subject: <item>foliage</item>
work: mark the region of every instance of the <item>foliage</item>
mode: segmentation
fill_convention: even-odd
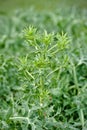
[[[86,130],[87,128],[87,74],[87,38],[87,16],[86,18],[87,10],[80,11],[72,8],[73,9],[67,9],[63,11],[59,10],[55,10],[54,12],[36,12],[32,9],[23,11],[24,10],[19,10],[15,12],[11,16],[7,16],[1,15],[0,18],[0,72],[0,130]],[[33,26],[27,26],[33,23]]]

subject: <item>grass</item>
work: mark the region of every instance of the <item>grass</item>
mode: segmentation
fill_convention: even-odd
[[[87,68],[87,16],[87,10],[81,10],[72,7],[63,10],[61,9],[56,9],[53,11],[43,11],[39,12],[32,8],[28,9],[23,9],[14,11],[10,16],[6,15],[0,15],[0,69],[0,130],[87,130]]]
[[[70,7],[75,6],[81,8],[79,9],[83,8],[87,8],[87,1],[85,0],[79,0],[79,3],[78,0],[61,0],[63,1],[59,0],[55,0],[54,2],[54,0],[48,1],[50,0],[46,0],[42,1],[44,0],[39,0],[39,2],[38,2],[35,0],[16,0],[14,1],[10,0],[6,0],[2,1],[2,0],[0,2],[0,11],[3,12],[9,12],[15,9],[22,8],[27,8],[25,7],[30,8],[32,6],[33,6],[38,10],[44,10],[42,9],[49,10],[55,10],[55,8],[60,8],[58,7],[65,8],[68,6],[72,6]]]

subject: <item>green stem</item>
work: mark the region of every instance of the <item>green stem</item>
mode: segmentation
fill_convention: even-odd
[[[58,46],[56,43],[55,45],[51,47],[48,51],[48,52],[52,50],[53,49]]]

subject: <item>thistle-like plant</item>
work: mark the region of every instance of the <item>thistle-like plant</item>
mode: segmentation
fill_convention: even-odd
[[[19,110],[10,119],[14,121],[20,121],[24,122],[25,120],[26,128],[26,129],[31,128],[29,129],[36,130],[34,129],[38,130],[39,128],[42,129],[46,128],[47,129],[52,129],[56,128],[56,125],[58,125],[54,117],[57,113],[57,111],[56,106],[57,102],[53,102],[52,95],[53,95],[52,90],[56,89],[58,88],[58,84],[60,81],[61,76],[67,68],[68,67],[69,59],[67,54],[67,50],[69,46],[69,39],[68,39],[66,34],[52,33],[47,33],[46,29],[42,34],[36,27],[31,26],[30,27],[24,30],[24,37],[26,40],[28,45],[29,51],[26,57],[21,57],[19,60],[19,65],[18,65],[20,76],[21,84],[20,97],[17,102],[19,102],[18,107],[19,108],[21,109],[21,117],[19,113]],[[19,107],[19,103],[23,108],[25,103],[26,104],[24,109]],[[51,126],[51,121],[53,121],[52,124]],[[25,101],[25,102],[23,101],[24,99]],[[59,128],[61,127],[59,126],[58,126]]]

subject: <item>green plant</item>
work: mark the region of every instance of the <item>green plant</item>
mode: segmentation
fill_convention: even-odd
[[[57,112],[56,108],[56,102],[54,103],[52,103],[52,89],[59,89],[58,87],[58,83],[60,79],[60,75],[64,72],[68,65],[69,60],[68,57],[67,52],[68,44],[69,40],[68,40],[67,36],[62,33],[61,35],[57,33],[58,34],[50,33],[48,35],[47,31],[43,31],[45,32],[42,34],[35,28],[32,26],[24,30],[25,34],[24,35],[26,39],[28,42],[29,47],[29,51],[26,57],[20,58],[20,62],[18,68],[19,66],[19,70],[21,77],[21,89],[19,93],[20,97],[19,97],[16,105],[19,105],[16,107],[20,110],[18,110],[18,113],[15,117],[15,112],[14,115],[9,119],[17,122],[18,121],[22,123],[21,125],[23,125],[23,121],[26,126],[26,129],[28,129],[29,125],[33,128],[31,129],[39,129],[38,127],[40,127],[40,129],[54,129],[52,128],[56,127],[55,123],[51,124],[48,127],[47,121],[54,120],[56,121],[54,117]],[[42,122],[39,124],[42,126],[39,126],[38,122]],[[25,127],[25,126],[21,126],[22,128]],[[24,108],[24,104],[26,104],[25,106]],[[20,113],[21,111],[21,115],[20,117]],[[25,99],[26,101],[26,102],[24,101]]]
[[[30,9],[25,11],[21,10],[17,11],[11,16],[0,16],[0,51],[0,130],[62,130],[87,130],[87,102],[86,104],[87,96],[87,58],[86,54],[87,48],[86,44],[87,40],[86,33],[87,35],[86,26],[86,22],[87,20],[86,15],[86,11],[87,10],[83,11],[71,10],[66,9],[66,11],[57,10],[53,12],[36,12]],[[24,29],[23,35],[20,34],[21,30],[25,27],[26,24],[32,24],[38,28],[31,26],[28,28]],[[62,30],[67,33],[71,40],[67,36],[65,33],[60,33]],[[43,31],[45,27],[47,29]]]

